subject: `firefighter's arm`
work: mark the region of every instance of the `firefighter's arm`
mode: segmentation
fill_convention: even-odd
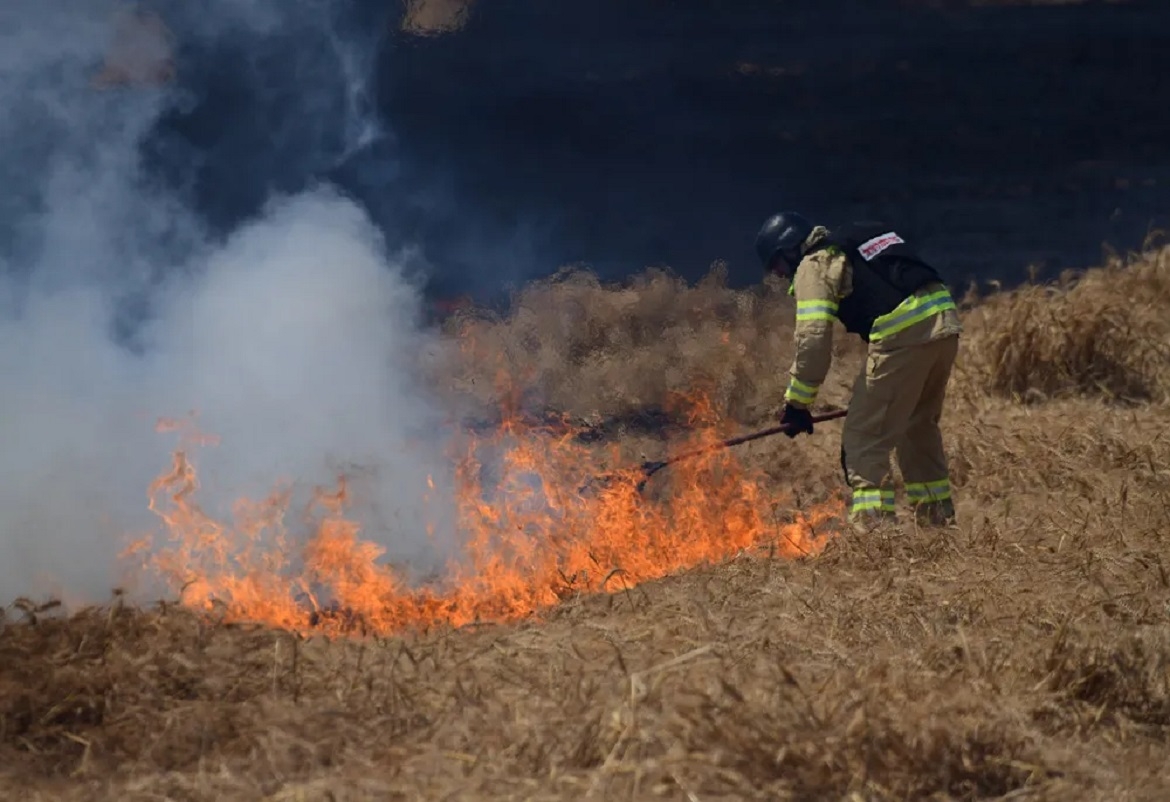
[[[847,263],[844,254],[825,249],[807,257],[795,273],[792,290],[796,301],[796,315],[794,331],[795,352],[784,401],[792,406],[806,409],[814,403],[831,366],[833,325],[839,302],[843,275]]]

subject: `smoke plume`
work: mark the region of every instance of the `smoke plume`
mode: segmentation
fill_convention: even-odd
[[[409,251],[393,251],[360,207],[326,184],[306,182],[272,193],[259,214],[225,232],[213,229],[192,206],[192,188],[144,168],[143,143],[162,116],[199,103],[184,76],[184,53],[255,52],[256,71],[278,41],[297,111],[263,131],[264,148],[242,153],[241,172],[276,153],[290,172],[318,173],[386,134],[368,108],[372,38],[354,39],[317,3],[298,0],[230,0],[157,6],[172,36],[173,64],[159,68],[159,40],[126,34],[118,4],[91,0],[7,0],[0,8],[0,213],[0,444],[0,596],[63,594],[71,602],[101,601],[120,578],[117,556],[129,535],[159,527],[147,507],[147,486],[168,464],[176,438],[154,431],[156,419],[196,412],[198,429],[221,437],[220,444],[197,452],[204,508],[222,514],[237,495],[263,496],[280,479],[302,489],[332,484],[339,470],[360,465],[354,515],[394,559],[416,559],[429,548],[424,521],[445,524],[423,500],[430,475],[442,489],[447,469],[435,434],[440,428],[438,404],[421,389],[414,364],[432,343],[419,324],[420,298]],[[237,79],[244,85],[257,77],[242,68]],[[160,155],[183,167],[181,152]],[[119,41],[123,52],[111,58],[111,43]]]

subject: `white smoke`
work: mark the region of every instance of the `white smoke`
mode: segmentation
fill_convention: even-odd
[[[424,504],[429,475],[443,488],[450,477],[439,441],[440,411],[414,373],[416,358],[432,344],[418,322],[420,297],[406,270],[409,254],[391,254],[363,210],[327,185],[271,201],[262,215],[221,241],[211,239],[181,200],[147,179],[139,165],[138,142],[169,104],[185,102],[174,85],[92,87],[113,33],[117,4],[92,0],[5,0],[0,8],[0,206],[0,596],[64,594],[72,602],[101,601],[121,578],[117,558],[128,534],[159,527],[147,508],[147,485],[168,465],[175,438],[154,432],[155,419],[197,411],[199,429],[222,437],[220,445],[196,453],[206,509],[223,514],[237,495],[263,496],[279,479],[329,487],[344,465],[363,465],[354,514],[394,559],[413,559],[428,551],[427,521],[448,532],[443,503]],[[288,26],[312,24],[323,4],[297,0],[217,0],[188,7],[185,33],[203,38],[267,36]],[[367,143],[381,131],[368,111],[369,41],[348,46],[340,33],[331,35],[347,86],[344,154]],[[321,91],[309,70],[298,79],[306,93]],[[128,317],[128,298],[142,301]]]

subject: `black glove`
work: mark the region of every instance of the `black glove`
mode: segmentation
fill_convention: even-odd
[[[780,419],[780,424],[786,427],[785,435],[790,438],[795,438],[801,431],[810,435],[814,432],[812,417],[809,410],[796,407],[786,403]]]

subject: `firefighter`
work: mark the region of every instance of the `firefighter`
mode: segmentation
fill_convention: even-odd
[[[810,410],[830,367],[833,319],[868,343],[866,361],[856,380],[842,436],[841,464],[851,491],[850,519],[863,529],[895,518],[895,499],[890,466],[891,452],[895,452],[908,499],[921,525],[954,526],[955,514],[946,456],[939,423],[962,328],[954,301],[938,272],[922,260],[893,228],[879,223],[860,223],[830,230],[790,211],[770,216],[758,233],[755,246],[766,271],[788,279],[796,302],[795,351],[780,422],[789,426],[789,437],[813,432]]]

